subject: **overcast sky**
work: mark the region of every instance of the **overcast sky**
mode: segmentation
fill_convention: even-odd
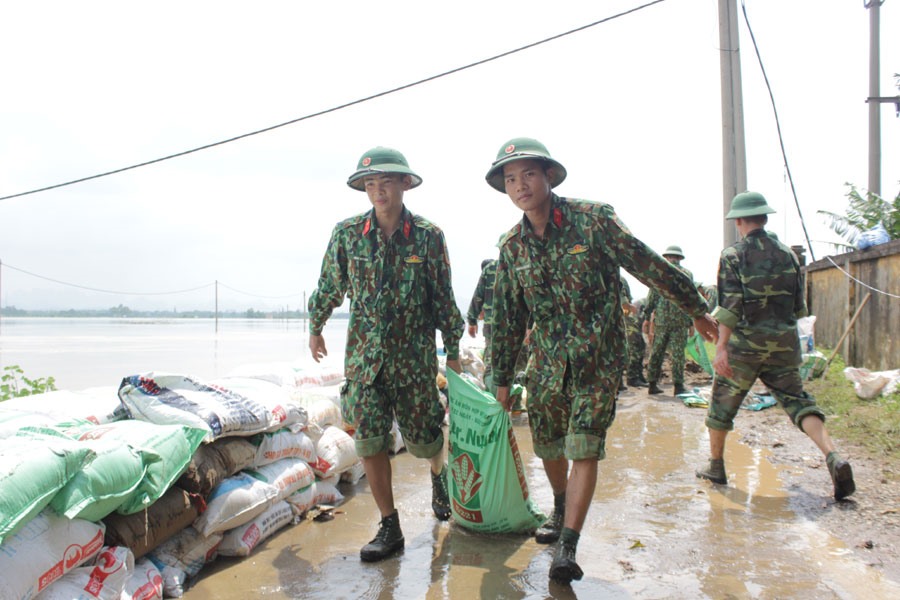
[[[425,183],[405,196],[407,207],[437,223],[446,233],[458,302],[465,312],[483,258],[496,257],[495,241],[522,216],[507,197],[489,188],[483,177],[503,142],[521,135],[539,138],[570,173],[558,194],[609,202],[635,234],[658,251],[679,243],[698,282],[713,283],[723,238],[720,61],[717,0],[669,0],[534,48],[355,106],[179,158],[72,186],[0,201],[0,304],[28,309],[105,307],[212,309],[219,280],[219,309],[297,307],[314,288],[329,235],[336,221],[369,209],[367,198],[345,185],[363,151],[380,144],[401,149]],[[0,196],[11,195],[163,157],[319,112],[478,61],[598,21],[643,4],[640,0],[441,2],[217,2],[6,2],[0,13],[0,55],[4,56],[0,127]],[[869,15],[861,0],[747,0],[748,13],[773,90],[791,171],[816,258],[832,253],[833,235],[816,209],[844,212],[848,182],[867,187]],[[777,210],[769,225],[787,244],[806,244],[779,147],[773,111],[743,16],[739,14],[749,188],[763,192]],[[888,1],[881,8],[881,96],[898,94],[894,73],[900,72],[900,2]],[[882,106],[882,194],[893,199],[900,186],[900,123],[891,104]],[[130,294],[101,293],[40,279],[16,269],[75,285]]]

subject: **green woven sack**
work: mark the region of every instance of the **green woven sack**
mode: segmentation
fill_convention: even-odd
[[[699,333],[695,332],[686,342],[685,350],[688,356],[696,363],[704,369],[709,375],[713,375],[713,368],[706,351],[703,338]]]
[[[531,498],[522,460],[518,448],[509,415],[493,397],[448,368],[450,420],[450,476],[448,480],[452,514],[456,522],[467,529],[487,533],[509,533],[532,532],[546,520]]]

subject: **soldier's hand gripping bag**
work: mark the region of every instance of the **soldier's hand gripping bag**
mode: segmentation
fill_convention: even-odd
[[[545,521],[546,517],[536,506],[531,498],[522,460],[518,448],[509,415],[493,397],[448,368],[450,419],[448,486],[452,515],[457,524],[471,530],[487,533],[516,533],[533,531]]]

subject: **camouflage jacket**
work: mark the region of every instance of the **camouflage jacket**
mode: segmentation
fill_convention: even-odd
[[[496,274],[497,260],[490,260],[481,273],[467,312],[467,321],[469,325],[476,325],[480,314],[484,310],[484,321],[485,327],[490,326],[492,322],[491,318],[493,299],[493,288]]]
[[[649,320],[651,315],[655,312],[654,325],[657,329],[668,329],[687,328],[691,326],[693,319],[686,314],[674,303],[664,298],[655,290],[650,290],[646,303],[643,308],[644,314],[644,320]],[[679,265],[673,265],[683,272],[693,280],[692,272]]]
[[[752,361],[764,360],[767,364],[788,366],[800,364],[801,358],[796,319],[807,315],[799,261],[788,247],[767,235],[763,228],[751,232],[742,240],[723,250],[720,257],[717,282],[718,294],[718,306],[712,314],[719,322],[732,330],[728,345],[729,356]]]
[[[334,228],[323,262],[317,288],[309,299],[310,333],[319,336],[333,310],[342,304],[345,296],[350,297],[350,318],[347,335],[345,362],[345,377],[370,385],[381,370],[385,380],[399,386],[425,377],[434,380],[437,373],[435,329],[440,329],[448,359],[456,359],[463,328],[462,317],[452,292],[450,264],[442,231],[428,220],[412,214],[404,206],[400,228],[386,241],[377,226],[374,210],[342,221]]]
[[[689,278],[632,235],[608,204],[561,198],[553,194],[550,218],[543,239],[536,238],[526,216],[502,240],[495,286],[493,320],[495,324],[491,348],[495,384],[502,386],[509,385],[529,315],[534,322],[531,339],[532,356],[528,376],[540,385],[561,389],[567,369],[575,386],[590,385],[603,377],[623,370],[626,362],[619,268],[624,268],[645,285],[659,289],[691,315],[705,315],[706,304]]]

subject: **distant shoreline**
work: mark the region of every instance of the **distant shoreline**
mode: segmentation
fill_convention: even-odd
[[[200,318],[282,320],[308,320],[309,316],[306,311],[259,311],[252,309],[244,311],[225,311],[219,312],[203,310],[183,311],[150,311],[123,309],[84,310],[80,309],[50,310],[27,310],[11,307],[0,309],[0,318],[141,318],[194,319]],[[332,313],[330,318],[337,319],[349,319],[350,313]]]

